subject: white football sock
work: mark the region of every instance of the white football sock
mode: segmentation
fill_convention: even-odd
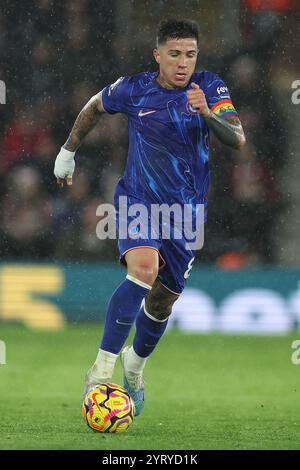
[[[133,346],[131,346],[128,351],[126,358],[126,370],[135,374],[140,374],[142,373],[146,363],[148,357],[142,357],[136,354],[136,353],[133,348]]]
[[[100,348],[95,362],[91,370],[93,376],[98,379],[106,379],[110,380],[112,378],[116,361],[118,357],[118,354],[114,354],[107,351],[105,351]]]

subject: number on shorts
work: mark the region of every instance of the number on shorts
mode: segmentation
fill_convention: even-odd
[[[194,257],[189,261],[188,265],[188,269],[187,269],[184,274],[184,278],[187,279],[189,277],[191,270],[193,266],[193,264],[195,257]]]

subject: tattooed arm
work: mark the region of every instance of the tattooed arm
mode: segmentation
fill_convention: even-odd
[[[222,143],[226,144],[233,148],[238,149],[242,148],[246,141],[243,129],[240,121],[237,117],[224,119],[218,116],[210,110],[204,117],[205,121]]]
[[[189,102],[205,120],[207,124],[222,143],[226,144],[236,149],[241,149],[246,141],[243,129],[240,120],[236,117],[224,119],[218,116],[212,111],[208,107],[204,93],[196,83],[192,83],[192,89],[187,92],[188,96]]]
[[[57,179],[57,184],[61,187],[63,187],[65,180],[68,186],[72,185],[72,178],[75,167],[75,163],[74,156],[76,151],[81,144],[84,138],[96,124],[100,116],[100,113],[104,112],[101,94],[94,95],[84,107],[77,117],[73,127],[66,142],[62,147],[55,161],[54,174]]]
[[[67,140],[63,146],[63,148],[72,152],[75,152],[81,144],[85,137],[97,123],[100,116],[100,113],[104,112],[101,94],[97,94],[92,97],[84,107],[79,114],[76,119],[73,127],[71,131]]]

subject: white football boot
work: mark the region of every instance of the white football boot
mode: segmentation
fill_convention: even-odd
[[[128,352],[130,348],[129,346],[126,346],[121,353],[121,361],[123,368],[124,373],[123,380],[123,384],[125,389],[126,389],[133,400],[135,405],[135,416],[138,416],[141,412],[144,406],[144,400],[145,396],[144,392],[145,390],[143,375],[142,373],[138,374],[128,370]]]
[[[112,381],[112,377],[99,377],[99,375],[97,375],[97,366],[95,363],[87,372],[86,376],[86,380],[85,387],[83,395],[83,402],[84,400],[86,395],[94,388],[98,385],[106,383],[110,383]]]

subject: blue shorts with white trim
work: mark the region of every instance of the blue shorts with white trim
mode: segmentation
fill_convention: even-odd
[[[118,232],[118,246],[120,254],[120,262],[126,266],[125,256],[128,251],[135,249],[145,248],[154,249],[159,253],[159,271],[158,278],[165,287],[176,294],[180,294],[183,290],[187,279],[192,268],[192,264],[195,256],[195,252],[187,247],[188,242],[183,236],[179,239],[172,236],[172,227],[170,237],[166,238],[162,236],[160,223],[155,224],[155,218],[151,217],[151,204],[142,201],[132,196],[127,195],[126,200],[121,198],[115,198],[116,221]],[[135,210],[140,212],[134,214]],[[141,216],[141,211],[144,212]],[[134,207],[133,205],[140,205]]]

